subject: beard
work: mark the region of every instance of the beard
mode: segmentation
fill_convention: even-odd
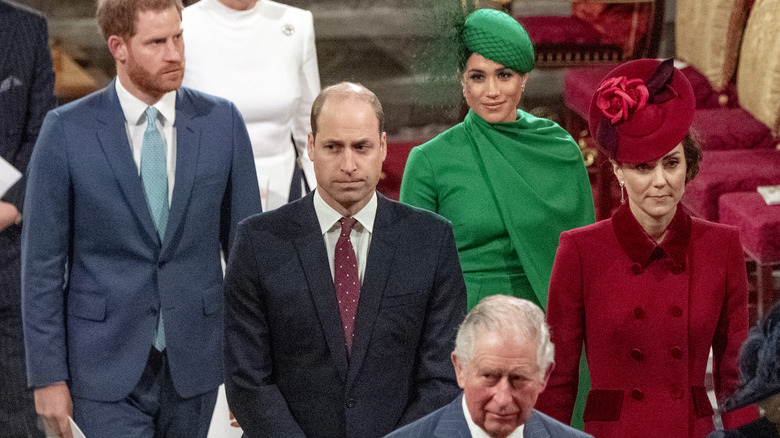
[[[167,65],[163,68],[155,72],[149,70],[135,60],[131,52],[127,61],[127,73],[133,84],[143,92],[150,95],[161,95],[180,88],[183,80],[184,64],[180,63]]]

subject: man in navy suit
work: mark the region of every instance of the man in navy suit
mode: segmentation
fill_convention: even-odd
[[[342,83],[324,89],[313,103],[308,148],[317,180],[316,191],[299,200],[241,223],[226,274],[225,289],[226,306],[225,353],[227,399],[247,437],[324,438],[377,438],[449,402],[458,392],[454,374],[448,362],[457,325],[466,312],[465,286],[450,224],[439,216],[389,200],[375,191],[387,149],[381,104],[373,93],[358,84]]]
[[[45,114],[54,106],[54,76],[49,48],[46,21],[40,13],[11,2],[0,1],[0,98],[0,156],[22,173],[23,177],[0,198],[0,371],[0,437],[43,437],[43,431],[38,429],[32,394],[26,383],[20,300],[21,293],[20,266],[21,226],[27,166]]]
[[[538,396],[544,389],[553,366],[554,347],[550,341],[550,332],[540,308],[528,300],[502,295],[495,295],[483,299],[468,314],[458,330],[455,349],[451,356],[459,385],[464,391],[453,402],[421,419],[390,434],[386,438],[526,438],[591,437],[586,434],[561,423],[533,409]]]
[[[180,87],[184,69],[180,0],[99,0],[96,15],[116,64],[117,77],[107,88],[50,112],[46,117],[29,166],[22,249],[22,301],[29,384],[35,388],[36,409],[59,436],[70,437],[67,416],[71,414],[88,437],[205,437],[222,375],[222,334],[223,314],[221,250],[226,256],[239,221],[261,210],[249,138],[239,112],[230,102]]]

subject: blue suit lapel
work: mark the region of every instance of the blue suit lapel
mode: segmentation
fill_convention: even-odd
[[[445,407],[443,412],[433,433],[434,438],[471,438],[470,430],[468,428],[468,424],[464,416],[462,405],[462,394]]]
[[[304,273],[320,322],[324,335],[341,377],[346,382],[348,362],[343,329],[325,245],[313,204],[313,191],[297,203],[298,210],[294,215],[295,224],[299,227],[298,237],[293,243],[299,255]]]
[[[124,114],[116,93],[114,80],[101,93],[101,99],[98,110],[98,126],[97,133],[99,141],[109,164],[131,209],[144,230],[147,238],[159,247],[160,241],[146,201],[137,166],[134,161],[125,126]]]
[[[359,300],[353,345],[347,382],[353,381],[360,369],[360,365],[365,357],[371,340],[370,336],[376,323],[383,294],[385,290],[391,265],[398,242],[398,235],[400,230],[393,226],[396,219],[389,201],[378,193],[378,203],[373,232],[367,260],[366,269]]]
[[[549,438],[550,436],[549,432],[543,421],[542,417],[535,411],[533,411],[525,423],[524,438]]]
[[[200,139],[201,127],[193,120],[196,116],[194,107],[184,100],[183,93],[177,91],[176,100],[176,118],[175,122],[176,136],[176,164],[174,188],[172,194],[170,211],[163,244],[163,253],[160,257],[165,257],[165,251],[170,245],[183,221],[194,183],[200,146]]]

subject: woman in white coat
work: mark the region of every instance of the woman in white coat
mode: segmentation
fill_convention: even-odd
[[[264,211],[276,208],[300,196],[305,185],[314,188],[316,184],[312,164],[306,153],[307,134],[310,129],[309,116],[312,102],[320,90],[320,84],[314,37],[313,19],[311,12],[267,0],[201,0],[183,10],[183,20],[186,67],[182,85],[232,100],[243,115],[252,143]],[[306,180],[301,182],[301,167]]]

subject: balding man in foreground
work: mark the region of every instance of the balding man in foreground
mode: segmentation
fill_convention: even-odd
[[[457,326],[466,310],[465,286],[450,224],[439,216],[386,199],[375,191],[387,149],[381,104],[373,93],[358,84],[343,83],[324,89],[313,103],[308,148],[317,180],[317,190],[298,201],[241,222],[226,274],[226,390],[230,406],[247,437],[324,438],[378,438],[446,404],[459,392],[448,360]]]
[[[550,340],[550,332],[540,308],[527,300],[501,295],[486,297],[468,313],[458,332],[455,349],[451,355],[458,383],[464,393],[448,405],[391,434],[385,438],[459,438],[498,438],[591,437],[533,409],[538,396],[544,389],[553,365],[554,347]]]

